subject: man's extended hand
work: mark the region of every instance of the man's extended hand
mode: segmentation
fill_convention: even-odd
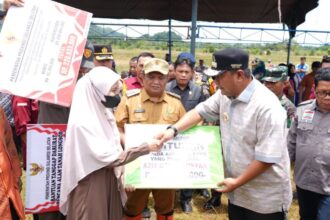
[[[158,134],[154,137],[155,139],[160,140],[161,144],[163,144],[167,141],[173,139],[174,135],[174,133],[173,129],[168,129]]]
[[[227,178],[223,181],[219,183],[218,182],[218,186],[223,187],[222,189],[219,189],[216,191],[225,193],[230,192],[243,185],[255,178],[266,171],[266,170],[274,164],[271,163],[267,163],[255,160],[254,160],[243,173],[239,176],[235,178]]]
[[[225,178],[227,179],[223,179],[225,180],[219,183],[218,184],[219,187],[224,187],[221,189],[217,189],[215,190],[222,193],[226,193],[231,192],[237,188],[239,187],[238,182],[236,178]]]
[[[163,145],[160,141],[161,140],[152,139],[147,142],[147,143],[150,151],[152,152],[156,152],[160,151]]]

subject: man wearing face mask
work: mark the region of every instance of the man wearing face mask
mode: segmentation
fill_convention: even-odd
[[[140,90],[135,90],[123,97],[115,113],[117,124],[120,132],[122,144],[125,145],[124,126],[126,123],[131,124],[143,123],[144,124],[172,124],[179,120],[185,113],[185,110],[180,101],[180,97],[177,95],[169,92],[165,92],[165,89],[168,78],[168,72],[169,70],[168,63],[164,60],[153,58],[145,63],[143,71],[141,75],[142,82],[145,87]],[[137,220],[142,219],[141,213],[146,206],[150,192],[152,192],[155,202],[155,210],[157,214],[157,219],[162,220],[164,219],[173,220],[173,214],[175,190],[169,189],[138,189],[128,195],[128,200],[125,207],[126,217],[127,220]]]

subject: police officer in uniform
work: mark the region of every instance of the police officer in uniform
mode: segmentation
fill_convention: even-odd
[[[112,49],[111,45],[94,45],[94,62],[95,66],[104,66],[109,68],[115,71],[114,58],[112,53]]]
[[[122,144],[124,145],[124,126],[126,123],[131,124],[137,123],[150,124],[172,124],[176,122],[185,114],[185,110],[181,103],[180,98],[178,95],[165,91],[169,69],[166,61],[156,58],[152,58],[144,64],[144,70],[141,77],[144,87],[140,90],[138,89],[127,91],[125,96],[122,99],[117,109],[115,114],[119,131],[120,131]],[[150,192],[152,192],[155,202],[155,210],[157,214],[157,219],[162,220],[173,220],[173,213],[175,190],[169,189],[138,189],[133,192],[128,194],[128,200],[125,207],[126,217],[127,220],[135,220],[142,219],[141,213],[146,206]]]
[[[288,147],[290,158],[294,163],[294,180],[296,184],[298,199],[300,220],[308,220],[312,219],[323,220],[329,219],[330,213],[330,122],[330,68],[322,68],[317,73],[315,79],[315,89],[316,99],[306,101],[299,104],[296,115],[288,134]]]
[[[291,123],[295,116],[296,108],[294,104],[287,98],[283,92],[285,87],[289,86],[288,75],[288,71],[287,67],[283,66],[276,66],[274,67],[266,70],[266,76],[262,78],[262,82],[263,80],[265,86],[271,90],[280,100],[281,104],[286,111],[287,113],[287,127],[290,128]]]

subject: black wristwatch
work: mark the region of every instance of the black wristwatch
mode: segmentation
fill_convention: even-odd
[[[172,129],[174,132],[174,136],[175,138],[178,134],[178,131],[176,127],[172,125],[171,125],[167,127],[167,131],[168,129]]]

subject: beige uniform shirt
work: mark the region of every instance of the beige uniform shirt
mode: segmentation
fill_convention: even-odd
[[[150,124],[173,124],[179,120],[185,113],[185,110],[178,95],[167,92],[166,91],[158,102],[151,102],[150,97],[144,89],[141,90],[136,90],[132,92],[126,94],[122,99],[115,113],[115,115],[118,127],[124,128],[125,123],[131,124],[135,123]]]

